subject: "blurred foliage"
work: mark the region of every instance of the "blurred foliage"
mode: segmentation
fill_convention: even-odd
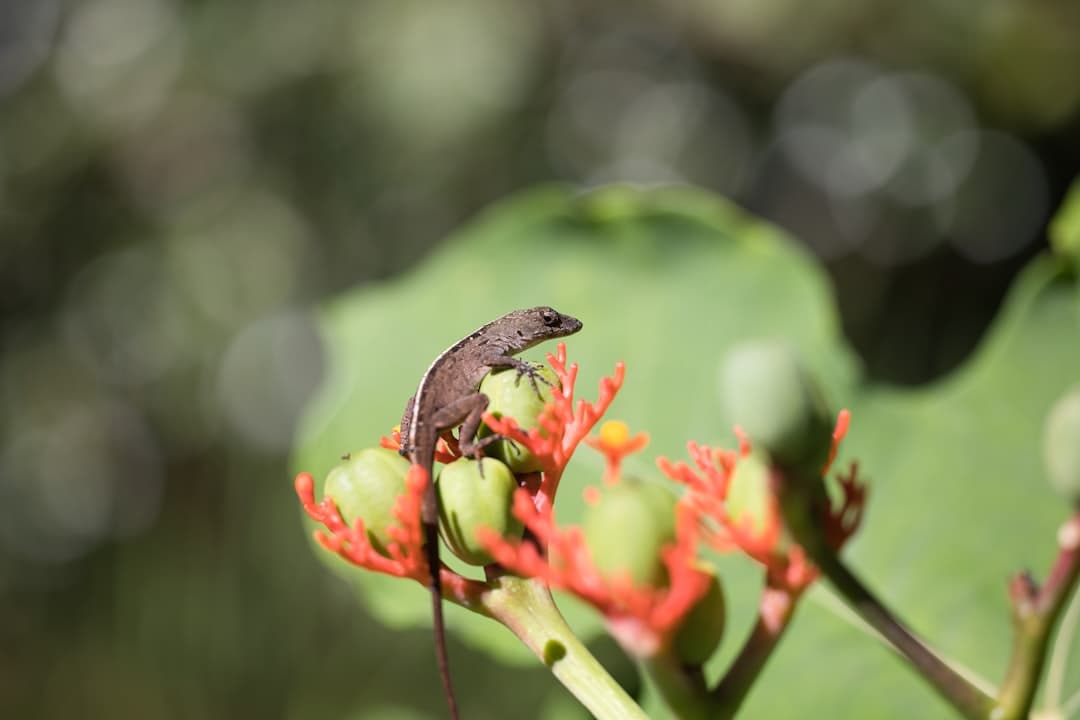
[[[350,287],[376,287],[416,263],[477,209],[521,187],[553,178],[584,188],[616,180],[648,184],[691,182],[721,193],[787,228],[828,264],[845,332],[873,379],[920,383],[955,367],[977,342],[1013,275],[1042,245],[1047,218],[1080,167],[1077,9],[1067,0],[999,0],[974,7],[933,0],[821,4],[811,13],[789,0],[714,3],[496,2],[209,0],[8,0],[0,7],[0,618],[0,714],[21,717],[334,717],[386,705],[405,715],[441,711],[441,703],[414,690],[436,684],[428,662],[397,672],[429,649],[426,633],[391,633],[365,616],[304,548],[284,465],[298,414],[323,377],[323,349],[307,308]],[[463,696],[484,699],[487,687],[513,688],[519,699],[492,695],[473,716],[505,716],[512,703],[541,708],[552,688],[543,671],[507,671],[476,657],[477,675],[458,672]],[[429,345],[512,301],[492,293],[484,307],[455,307],[446,321],[407,329],[391,323],[376,348],[421,368]],[[369,656],[371,645],[396,648],[389,660]],[[458,664],[471,668],[469,650],[453,648]],[[616,348],[626,328],[609,328]]]

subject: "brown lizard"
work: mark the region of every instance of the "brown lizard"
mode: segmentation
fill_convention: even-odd
[[[533,366],[513,356],[544,341],[569,335],[581,329],[582,322],[544,306],[509,313],[485,325],[456,343],[436,357],[421,379],[415,395],[409,400],[400,426],[401,454],[427,471],[429,481],[422,501],[421,516],[430,581],[437,662],[452,719],[458,717],[449,671],[442,608],[438,527],[438,504],[432,473],[436,445],[441,434],[460,425],[458,440],[460,450],[465,456],[476,457],[483,446],[498,438],[495,434],[477,441],[476,435],[489,399],[477,390],[483,377],[493,369],[510,367],[527,376],[536,388],[537,371]]]

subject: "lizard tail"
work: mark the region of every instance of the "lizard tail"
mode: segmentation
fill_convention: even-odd
[[[439,537],[437,524],[423,523],[427,560],[430,571],[430,586],[432,605],[433,626],[437,664],[451,720],[459,720],[458,709],[450,675],[443,614],[440,569],[441,565],[438,548]]]

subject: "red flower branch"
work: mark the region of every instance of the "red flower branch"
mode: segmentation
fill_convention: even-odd
[[[457,441],[450,432],[445,432],[437,441],[434,459],[438,463],[448,464],[462,456]],[[400,426],[394,426],[389,437],[384,436],[380,438],[380,446],[394,451],[400,451],[402,445],[401,438]]]
[[[406,491],[396,499],[393,514],[399,524],[387,529],[391,540],[387,545],[388,558],[372,546],[362,520],[357,519],[351,527],[344,520],[332,499],[327,497],[317,502],[314,496],[314,482],[310,473],[300,473],[295,480],[295,488],[305,512],[328,531],[316,530],[313,535],[319,544],[356,566],[392,576],[412,578],[426,587],[429,581],[428,567],[423,547],[423,534],[420,522],[420,508],[422,497],[430,479],[426,471],[420,465],[412,465],[406,479]],[[469,602],[485,589],[482,584],[462,577],[444,566],[440,572],[444,596],[462,603]]]
[[[760,515],[745,511],[735,516],[727,506],[730,487],[737,464],[751,453],[750,443],[738,428],[739,451],[716,449],[692,442],[688,443],[688,451],[695,467],[661,457],[657,462],[661,470],[672,479],[688,487],[690,501],[707,522],[704,539],[719,551],[740,550],[766,568],[769,585],[797,595],[816,579],[818,572],[799,545],[785,541],[778,498],[771,488],[765,491]],[[867,490],[857,477],[857,466],[853,465],[849,473],[838,478],[842,497],[841,506],[835,510],[830,508],[823,520],[827,542],[836,550],[859,528]],[[828,461],[822,471],[827,473],[849,424],[849,413],[845,410],[839,414]]]
[[[519,489],[515,496],[514,513],[548,552],[546,559],[536,544],[526,541],[509,540],[492,531],[481,531],[480,540],[498,563],[519,575],[541,579],[550,587],[568,590],[592,605],[606,617],[611,630],[624,646],[642,656],[651,655],[664,645],[681,620],[707,590],[710,575],[697,569],[696,560],[699,522],[695,509],[689,504],[681,501],[677,504],[676,541],[662,551],[662,558],[668,573],[669,583],[666,587],[636,586],[627,574],[605,577],[593,563],[580,527],[558,528],[549,505],[539,510],[527,491]]]
[[[555,354],[547,354],[547,360],[560,382],[554,394],[554,402],[545,407],[538,419],[539,427],[524,430],[512,417],[497,418],[489,413],[484,414],[484,421],[492,431],[510,440],[524,445],[538,458],[543,468],[543,479],[534,497],[537,507],[551,506],[563,471],[579,444],[588,434],[599,419],[607,410],[622,385],[625,374],[625,366],[621,361],[616,363],[614,375],[601,378],[597,402],[593,403],[578,399],[575,405],[574,390],[578,369],[576,362],[567,366],[565,343],[559,343]]]
[[[628,427],[625,422],[616,420],[604,422],[597,436],[588,436],[584,438],[585,443],[602,453],[605,457],[606,463],[604,477],[604,483],[609,486],[614,485],[620,476],[621,464],[623,458],[628,455],[641,450],[648,444],[649,438],[648,434],[643,432],[631,436]]]

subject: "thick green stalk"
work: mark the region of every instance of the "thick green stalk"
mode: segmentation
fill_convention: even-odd
[[[599,720],[647,720],[647,716],[588,650],[567,624],[555,604],[547,587],[541,581],[505,575],[492,581],[494,588],[484,595],[484,604],[488,612],[513,632],[551,671],[556,678]]]

